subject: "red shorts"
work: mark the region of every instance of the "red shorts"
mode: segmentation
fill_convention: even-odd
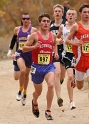
[[[87,69],[89,69],[89,56],[81,56],[79,62],[78,60],[78,64],[76,66],[76,70],[83,72],[86,72]]]

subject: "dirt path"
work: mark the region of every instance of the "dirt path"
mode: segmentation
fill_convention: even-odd
[[[13,77],[13,69],[12,60],[7,60],[3,61],[0,61],[0,124],[38,124],[89,124],[89,106],[88,93],[87,95],[88,89],[80,91],[75,88],[74,91],[74,98],[76,105],[77,108],[74,110],[70,110],[69,105],[69,99],[67,94],[66,83],[66,77],[62,87],[62,97],[64,100],[64,106],[60,108],[58,106],[56,102],[56,95],[54,95],[54,98],[52,106],[52,113],[54,120],[52,121],[47,121],[44,115],[44,113],[46,106],[46,88],[46,84],[44,81],[43,86],[43,90],[42,94],[39,99],[39,100],[40,118],[35,118],[32,113],[31,107],[32,93],[34,89],[31,81],[29,81],[28,91],[27,98],[27,104],[24,106],[21,105],[21,102],[17,102],[16,99],[16,94],[18,90],[18,81],[15,81]],[[62,110],[63,109],[66,111],[62,112]]]

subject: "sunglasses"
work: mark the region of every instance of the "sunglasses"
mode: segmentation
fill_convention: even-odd
[[[22,20],[29,20],[31,18],[22,18]]]

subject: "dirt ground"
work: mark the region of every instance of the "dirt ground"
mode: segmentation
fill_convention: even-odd
[[[33,114],[32,113],[31,103],[32,99],[32,93],[34,90],[33,85],[31,81],[29,81],[29,84],[27,94],[27,102],[25,106],[22,106],[21,102],[20,101],[16,101],[16,95],[18,90],[19,84],[18,86],[18,81],[15,81],[13,75],[13,67],[12,60],[3,60],[5,61],[0,61],[0,124],[38,124],[89,124],[89,104],[88,93],[88,89],[82,89],[80,92],[76,87],[74,90],[74,100],[76,104],[76,109],[74,110],[70,110],[69,105],[69,100],[67,92],[66,83],[66,76],[64,83],[62,84],[62,88],[61,95],[64,101],[64,103],[63,107],[59,108],[56,101],[56,96],[54,93],[54,97],[51,112],[52,110],[52,115],[54,119],[55,120],[51,121],[46,120],[44,113],[46,108],[46,84],[44,80],[43,85],[43,91],[38,101],[39,102],[40,116],[39,118],[35,118]],[[64,110],[64,112],[61,111]]]

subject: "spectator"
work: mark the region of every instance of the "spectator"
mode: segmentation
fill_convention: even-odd
[[[66,17],[66,13],[69,8],[69,2],[70,1],[66,0],[63,2],[64,10],[64,14],[62,18],[63,18],[63,22],[64,24],[67,20]]]

